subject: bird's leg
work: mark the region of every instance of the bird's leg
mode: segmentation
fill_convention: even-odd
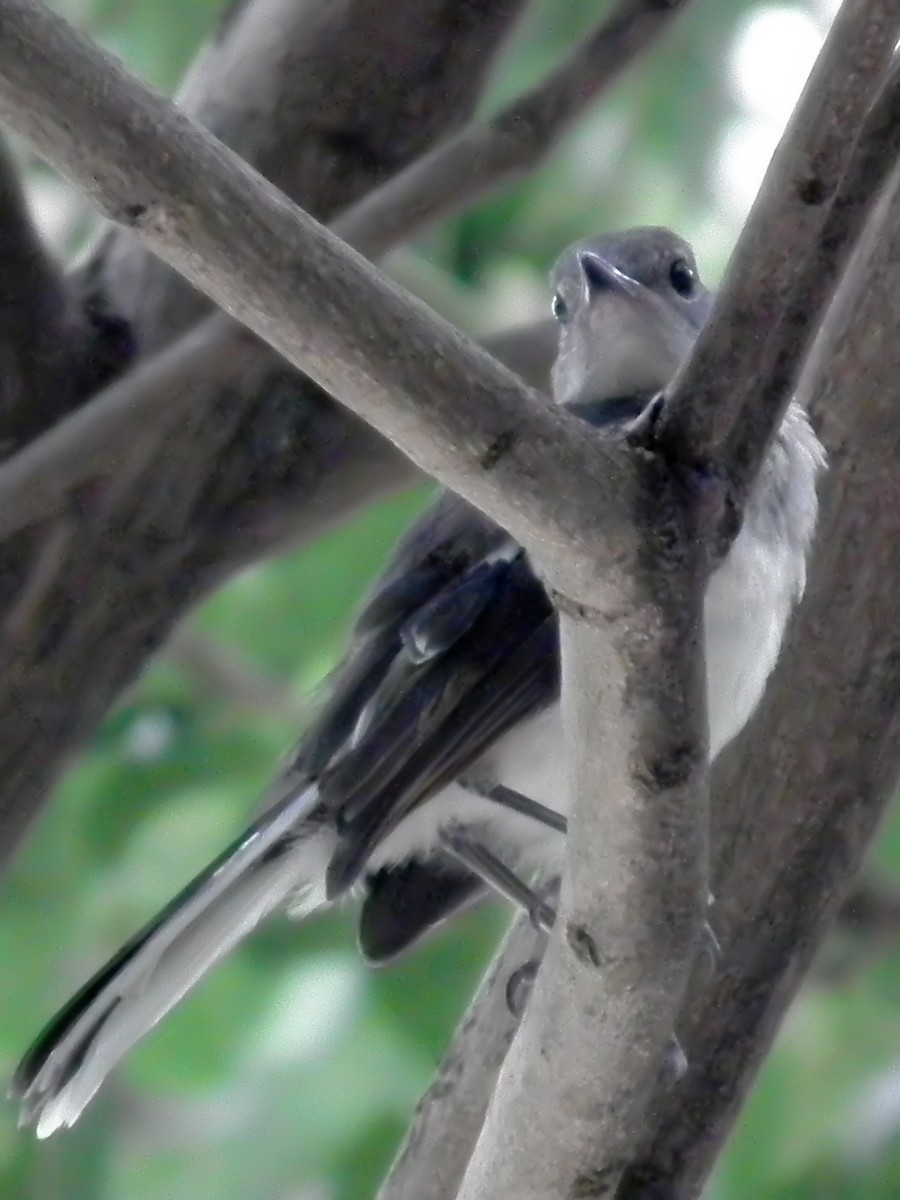
[[[567,818],[555,810],[503,785],[481,786],[472,780],[460,781],[461,786],[482,798],[529,818],[552,830],[563,834],[567,833]]]
[[[536,928],[545,932],[551,930],[555,917],[555,911],[543,898],[495,855],[463,829],[457,827],[441,832],[441,846],[502,896],[525,910]]]
[[[689,1069],[689,1063],[686,1055],[677,1037],[672,1034],[664,1057],[661,1074],[666,1085],[677,1083],[683,1079]]]
[[[538,957],[527,961],[510,974],[506,986],[506,1003],[511,1014],[517,1018],[521,1018],[531,993],[542,959]],[[560,882],[559,878],[554,878],[536,890],[536,895],[545,903],[555,910],[553,903],[557,898]]]
[[[705,920],[701,927],[700,934],[699,955],[709,979],[713,978],[717,970],[721,957],[721,945],[709,920]],[[710,892],[707,902],[707,908],[712,907],[715,899]]]

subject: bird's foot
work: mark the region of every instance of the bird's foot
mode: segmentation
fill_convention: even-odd
[[[534,959],[528,961],[512,973],[507,982],[505,992],[507,1008],[515,1018],[520,1019],[524,1013],[540,966],[540,960]]]
[[[687,1073],[689,1065],[687,1057],[677,1037],[673,1033],[663,1061],[662,1072],[663,1081],[667,1084],[675,1084],[681,1081]]]

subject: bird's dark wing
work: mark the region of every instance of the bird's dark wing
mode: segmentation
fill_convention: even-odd
[[[446,493],[405,535],[357,618],[347,656],[332,678],[329,698],[300,747],[296,767],[318,783],[320,803],[339,836],[327,875],[328,896],[340,896],[360,877],[375,845],[418,805],[462,774],[511,727],[552,703],[558,693],[558,633],[554,611],[525,554],[503,530],[460,499]],[[643,401],[631,400],[579,407],[579,414],[595,425],[617,424],[639,411]],[[437,912],[470,895],[469,879],[464,876],[452,888],[433,887],[430,902]],[[382,897],[393,896],[399,881],[382,879]],[[369,917],[378,925],[378,902],[374,893]],[[385,946],[397,940],[397,931],[384,931]],[[435,881],[418,878],[424,894]]]
[[[359,615],[347,657],[334,675],[328,700],[300,748],[296,765],[304,777],[317,780],[320,804],[340,835],[328,876],[328,895],[338,896],[358,878],[374,846],[413,808],[462,772],[509,727],[553,700],[557,686],[555,617],[549,601],[520,548],[500,529],[463,501],[448,494],[408,532]]]

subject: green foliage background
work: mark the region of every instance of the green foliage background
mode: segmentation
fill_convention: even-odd
[[[301,927],[275,920],[227,962],[119,1071],[74,1131],[41,1145],[16,1131],[12,1107],[0,1107],[0,1195],[18,1200],[306,1200],[359,1200],[371,1196],[507,918],[499,907],[471,916],[398,968],[368,973],[355,956],[352,912],[344,911]],[[71,771],[8,882],[0,914],[0,1074],[7,1074],[42,1022],[104,958],[243,825],[278,757],[297,735],[317,684],[336,655],[355,603],[398,534],[429,497],[425,488],[373,509],[348,528],[306,550],[246,571],[195,613],[185,632],[120,703]],[[740,116],[730,83],[729,53],[752,5],[704,0],[532,180],[433,232],[395,262],[428,300],[473,330],[494,329],[545,310],[545,272],[565,243],[599,229],[650,221],[671,224],[696,241],[708,278],[720,271],[740,217],[711,170],[724,129]],[[717,1200],[892,1199],[900,1194],[898,958],[890,945],[860,960],[835,944],[821,970],[792,1012],[709,1194]],[[219,7],[213,0],[68,0],[60,6],[146,77],[171,91]],[[596,0],[543,0],[526,23],[497,74],[493,103],[529,85],[598,14]],[[55,236],[71,250],[88,228],[87,213],[37,164],[30,164],[36,205]],[[900,826],[886,830],[877,854],[879,873],[889,879],[900,866]]]

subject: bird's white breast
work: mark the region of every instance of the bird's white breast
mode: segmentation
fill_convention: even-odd
[[[777,658],[790,612],[803,593],[806,576],[806,558],[817,516],[816,479],[824,464],[824,452],[801,409],[793,404],[768,455],[745,510],[743,525],[726,558],[711,576],[703,606],[711,760],[742,729],[757,707]],[[450,824],[480,826],[497,852],[528,866],[536,866],[562,846],[562,838],[530,820],[504,810],[454,783],[412,812],[379,848],[371,861],[375,867],[426,852],[437,843],[440,829]],[[500,783],[562,813],[569,811],[569,794],[566,747],[558,702],[548,709],[514,727],[494,745],[471,775]],[[603,778],[597,780],[598,799],[602,799]]]

